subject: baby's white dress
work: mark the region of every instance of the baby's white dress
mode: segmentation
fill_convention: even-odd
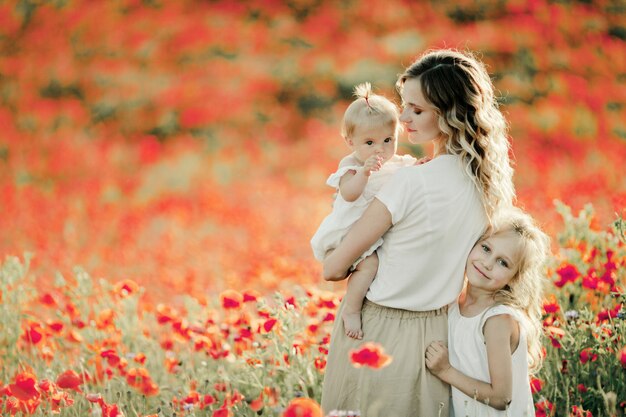
[[[351,227],[361,216],[383,184],[387,182],[396,171],[403,167],[415,165],[416,159],[409,155],[394,155],[377,171],[372,172],[361,196],[353,202],[348,202],[342,198],[341,194],[337,192],[332,211],[322,222],[311,240],[311,244],[314,255],[317,260],[323,261],[328,250],[336,248]],[[350,170],[356,170],[362,167],[355,165],[349,165],[340,168],[328,178],[326,184],[338,190],[340,178]],[[366,257],[373,253],[382,243],[382,237],[364,253],[353,265],[357,264]]]
[[[484,325],[488,318],[498,315],[505,314],[511,315],[519,323],[520,335],[518,347],[512,355],[512,402],[506,411],[497,410],[473,399],[454,387],[452,389],[453,417],[535,417],[535,411],[531,391],[528,370],[528,360],[526,334],[520,314],[516,309],[503,305],[498,305],[488,308],[482,313],[472,317],[465,317],[461,315],[458,304],[454,302],[449,309],[448,323],[449,337],[448,343],[450,364],[464,374],[473,378],[486,382],[490,382],[487,354],[483,333]]]

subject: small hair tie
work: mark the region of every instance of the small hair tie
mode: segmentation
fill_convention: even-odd
[[[370,108],[371,110],[371,106],[368,99],[368,96],[364,96],[364,98],[369,109]]]

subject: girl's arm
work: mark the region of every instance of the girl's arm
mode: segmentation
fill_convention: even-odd
[[[341,177],[339,185],[339,191],[343,199],[349,202],[353,202],[359,198],[363,192],[367,184],[372,171],[378,171],[382,165],[379,156],[374,155],[365,161],[362,168],[355,171],[351,170],[349,171]]]
[[[468,396],[499,410],[505,410],[510,403],[512,395],[512,352],[511,345],[516,346],[519,341],[519,328],[516,320],[507,314],[490,317],[485,324],[484,331],[487,353],[489,372],[491,383],[486,382],[469,377],[450,365],[446,346],[441,342],[434,342],[427,348],[426,357],[426,365],[432,373],[443,381],[455,387]],[[525,348],[525,346],[519,346],[516,348]]]
[[[329,255],[325,258],[323,275],[325,280],[330,281],[340,281],[347,277],[348,269],[358,258],[363,253],[383,235],[392,226],[391,215],[386,206],[375,197],[362,216],[351,228],[338,247]]]

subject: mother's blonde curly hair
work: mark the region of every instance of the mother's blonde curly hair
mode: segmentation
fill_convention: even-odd
[[[435,109],[439,117],[438,122],[439,128],[445,136],[444,143],[446,152],[461,156],[464,163],[466,172],[481,192],[482,201],[489,219],[499,207],[511,206],[515,195],[512,179],[513,173],[509,157],[509,144],[506,133],[508,127],[495,99],[492,82],[483,64],[469,53],[448,49],[441,49],[427,52],[406,69],[397,81],[396,87],[401,92],[406,81],[410,79],[419,79],[424,97]]]

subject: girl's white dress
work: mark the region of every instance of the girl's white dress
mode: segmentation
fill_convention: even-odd
[[[352,202],[348,202],[342,198],[339,191],[333,204],[333,210],[322,222],[311,240],[311,244],[314,255],[317,260],[323,261],[328,250],[336,248],[347,233],[349,229],[361,216],[382,186],[386,183],[397,170],[403,167],[415,165],[416,159],[409,155],[395,155],[383,165],[379,171],[372,172],[363,192],[359,198]],[[355,165],[349,165],[340,168],[328,178],[326,184],[338,190],[340,178],[350,170],[356,170],[362,167]],[[373,253],[382,243],[382,238],[375,243],[353,264],[355,265],[363,259]]]
[[[482,313],[472,317],[465,317],[461,315],[458,304],[454,303],[450,307],[448,320],[449,338],[449,356],[450,364],[464,374],[479,380],[490,382],[487,354],[483,333],[483,327],[488,318],[506,313],[517,320],[520,330],[520,337],[518,347],[512,355],[512,375],[513,379],[512,396],[512,402],[506,411],[497,410],[473,399],[452,386],[453,417],[534,417],[535,413],[529,381],[526,334],[524,328],[524,322],[517,310],[511,307],[503,305],[498,305],[488,308]]]

